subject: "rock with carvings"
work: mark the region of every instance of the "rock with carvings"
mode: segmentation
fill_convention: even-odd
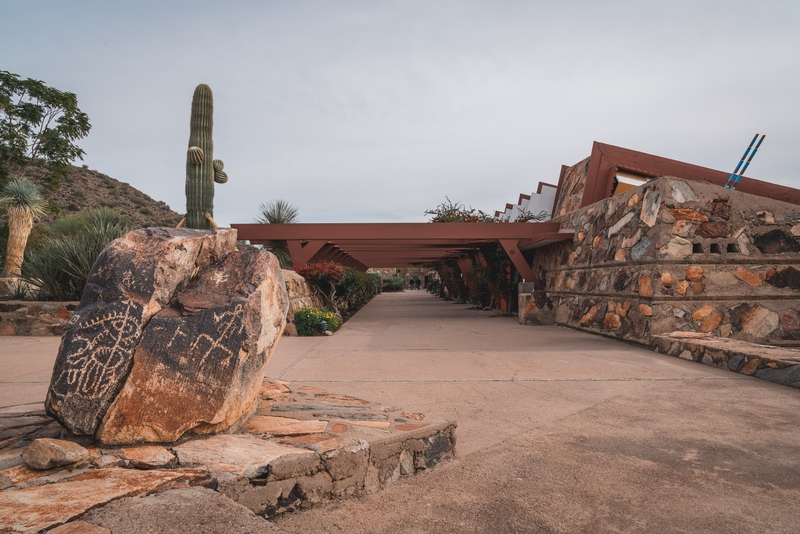
[[[103,416],[123,386],[132,367],[134,353],[145,327],[155,315],[173,299],[199,271],[222,259],[235,249],[236,230],[202,231],[183,229],[151,228],[131,232],[113,242],[101,253],[92,269],[80,304],[67,325],[56,360],[46,403],[47,412],[75,435],[93,435]]]
[[[256,401],[267,363],[283,330],[288,302],[279,264],[272,254],[262,251],[232,252],[222,261],[207,268],[165,307],[152,318],[143,332],[134,357],[133,366],[124,386],[108,410],[96,433],[96,438],[107,444],[175,441],[187,432],[206,434],[228,429],[250,410]]]
[[[236,230],[220,229],[215,231],[155,228],[133,231],[110,245],[99,257],[92,270],[82,300],[62,340],[46,402],[47,409],[71,434],[92,435],[104,443],[123,444],[174,441],[186,432],[208,433],[226,430],[246,413],[256,400],[266,364],[283,328],[288,301],[278,261],[271,254],[260,251],[236,251]]]

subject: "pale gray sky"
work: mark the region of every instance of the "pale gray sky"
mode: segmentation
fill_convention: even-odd
[[[448,197],[490,212],[534,189],[539,180],[557,183],[560,166],[586,158],[595,140],[731,172],[755,132],[768,134],[748,172],[749,176],[800,188],[800,1],[545,2],[373,1],[138,2],[3,0],[0,39],[0,68],[77,94],[80,108],[90,116],[93,131],[82,143],[89,167],[129,183],[183,213],[185,164],[192,90],[199,83],[209,83],[215,95],[215,157],[223,159],[230,181],[216,186],[215,215],[219,223],[251,222],[260,204],[279,197],[298,205],[302,222],[424,221],[423,213]]]

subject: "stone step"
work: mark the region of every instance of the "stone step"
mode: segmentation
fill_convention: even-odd
[[[39,471],[24,464],[23,453],[31,444],[31,433],[23,433],[0,444],[0,532],[35,532],[75,521],[87,511],[127,497],[196,486],[208,487],[265,519],[287,511],[307,508],[324,501],[379,492],[402,477],[410,476],[454,457],[456,422],[426,420],[424,414],[407,412],[395,406],[386,406],[308,386],[296,386],[276,381],[263,382],[254,414],[241,424],[235,433],[185,437],[176,443],[118,447],[87,443],[88,456],[77,464]],[[0,419],[8,430],[33,428],[50,429],[54,421],[38,412],[25,414],[9,414]]]
[[[740,340],[716,337],[710,334],[690,332],[672,332],[671,334],[653,336],[652,342],[655,351],[688,360],[697,362],[793,387],[800,388],[800,350],[784,347],[752,343]]]

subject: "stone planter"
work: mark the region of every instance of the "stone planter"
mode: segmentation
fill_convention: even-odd
[[[72,316],[79,302],[51,302],[29,301],[2,301],[0,305],[0,335],[7,336],[61,336],[65,332],[64,327]]]

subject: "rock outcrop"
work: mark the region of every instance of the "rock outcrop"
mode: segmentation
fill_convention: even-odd
[[[113,242],[96,261],[81,302],[67,326],[57,358],[46,403],[47,411],[74,435],[93,435],[104,443],[120,444],[153,441],[173,441],[189,430],[202,433],[224,430],[247,412],[255,401],[267,361],[283,328],[288,301],[279,265],[273,255],[260,251],[236,252],[236,230],[224,229],[213,231],[159,228],[134,231]]]
[[[324,305],[320,297],[316,295],[309,282],[293,270],[282,270],[283,277],[285,282],[289,300],[289,305],[287,313],[287,323],[284,330],[284,335],[298,335],[294,322],[294,313],[299,309],[306,306],[315,306],[320,307]]]

